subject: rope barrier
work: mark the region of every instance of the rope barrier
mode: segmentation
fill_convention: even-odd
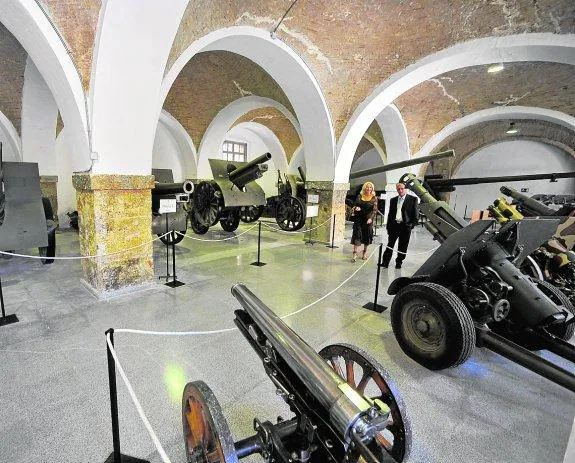
[[[250,231],[258,225],[256,224],[239,234],[221,239],[206,239],[196,238],[176,231],[174,232],[181,236],[185,238],[195,240],[197,241],[212,242],[224,241],[233,239],[237,238]]]
[[[427,254],[436,250],[441,246],[439,245],[426,251],[415,253],[409,253],[410,255],[422,255]],[[401,254],[407,255],[408,253],[406,252],[404,252],[397,250],[396,253]],[[386,249],[391,249],[389,250],[394,251],[394,248],[391,247],[386,245]]]
[[[290,234],[299,233],[306,233],[321,227],[327,223],[328,222],[332,220],[332,217],[331,217],[327,219],[327,220],[320,224],[312,228],[309,228],[304,230],[290,231],[286,231],[276,227],[270,225],[264,222],[262,222],[263,225],[277,232]]]
[[[141,244],[119,251],[112,253],[99,255],[79,256],[65,256],[59,257],[37,256],[14,253],[4,251],[0,251],[0,254],[9,256],[36,259],[64,260],[96,259],[97,258],[107,257],[117,255],[142,247],[152,243],[172,233],[170,231],[151,240]]]
[[[127,333],[148,335],[161,336],[179,336],[200,335],[217,334],[227,332],[236,331],[238,328],[227,328],[225,329],[216,330],[198,331],[174,332],[148,331],[149,330],[126,329],[114,329],[114,332],[119,333]]]
[[[109,332],[106,336],[106,342],[113,358],[117,369],[124,382],[137,411],[145,426],[164,463],[171,463],[151,425],[145,414],[141,405],[126,375],[122,366],[119,361],[116,353],[110,339],[110,335]]]

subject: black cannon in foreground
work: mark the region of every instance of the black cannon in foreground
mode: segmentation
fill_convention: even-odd
[[[188,205],[191,200],[191,196],[194,190],[194,184],[190,179],[183,182],[174,183],[171,169],[151,169],[155,179],[155,187],[151,190],[152,196],[152,232],[160,237],[160,240],[165,244],[177,244],[183,240],[187,230]],[[171,199],[176,201],[176,212],[160,212],[161,199]],[[173,231],[178,232],[165,235],[168,231]]]
[[[510,221],[497,230],[492,229],[495,220],[482,220],[469,225],[444,202],[436,200],[413,174],[405,174],[401,181],[420,198],[419,211],[429,219],[424,225],[441,245],[415,273],[412,277],[399,277],[388,287],[388,293],[394,296],[390,313],[394,334],[404,352],[419,363],[431,369],[442,369],[462,364],[470,356],[475,345],[488,348],[570,390],[575,392],[575,375],[535,354],[531,350],[546,349],[571,362],[575,362],[575,347],[568,342],[575,330],[574,308],[568,298],[559,290],[545,281],[533,280],[518,269],[524,259],[553,235],[560,220],[552,219]]]
[[[184,389],[182,405],[183,430],[187,461],[191,463],[210,462],[231,463],[257,453],[267,462],[288,463],[304,462],[315,463],[364,461],[368,463],[400,462],[407,458],[411,443],[411,432],[400,395],[384,369],[361,350],[351,345],[336,344],[325,347],[318,354],[248,289],[244,285],[238,284],[231,289],[243,308],[235,311],[235,323],[262,361],[266,372],[276,389],[276,393],[288,404],[295,417],[284,420],[279,417],[276,423],[254,419],[254,435],[235,442],[217,400],[209,387],[202,381],[189,382]]]
[[[265,206],[265,195],[262,188],[253,181],[262,177],[263,173],[267,171],[268,167],[265,163],[271,159],[271,153],[266,153],[249,162],[233,162],[215,159],[209,159],[210,165],[214,179],[209,181],[202,181],[197,185],[192,199],[191,226],[195,233],[204,234],[208,231],[209,227],[214,225],[219,221],[225,231],[231,232],[237,229],[240,221],[240,209],[244,206]]]

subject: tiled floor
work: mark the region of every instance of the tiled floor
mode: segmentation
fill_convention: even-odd
[[[8,313],[16,313],[21,321],[17,324],[0,328],[0,463],[61,462],[103,462],[112,449],[104,331],[109,327],[167,331],[206,330],[233,327],[233,310],[239,307],[229,290],[233,283],[242,281],[278,314],[286,314],[328,293],[362,264],[350,262],[350,245],[331,250],[321,245],[305,245],[301,237],[263,231],[262,260],[268,264],[260,268],[248,265],[256,258],[256,230],[224,243],[186,240],[177,248],[178,278],[187,284],[174,290],[158,281],[154,289],[104,302],[96,301],[81,284],[81,267],[78,261],[61,261],[49,266],[23,259],[0,259],[0,269]],[[405,356],[396,343],[390,327],[388,311],[378,315],[360,307],[374,296],[375,264],[371,262],[337,292],[313,307],[286,320],[315,349],[334,342],[353,343],[368,351],[386,367],[402,392],[412,424],[414,441],[410,462],[562,462],[575,412],[573,394],[487,350],[477,350],[468,362],[459,368],[437,372],[427,370]],[[267,420],[288,413],[251,348],[238,332],[192,337],[159,337],[117,333],[117,352],[147,415],[173,463],[185,461],[181,427],[181,389],[186,381],[202,379],[215,391],[237,440],[250,434],[254,416]],[[122,451],[157,463],[161,460],[118,377]],[[410,275],[426,258],[416,254],[436,246],[425,231],[418,228],[412,238],[411,253],[401,271],[390,269],[383,272],[382,289],[399,274]],[[69,230],[58,234],[58,255],[78,254],[78,236]],[[164,249],[155,243],[156,275],[165,273]],[[205,238],[228,237],[216,226]],[[390,303],[390,297],[382,294],[381,303]]]

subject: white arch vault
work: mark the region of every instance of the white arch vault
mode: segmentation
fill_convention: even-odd
[[[184,174],[186,178],[196,178],[197,172],[197,158],[196,149],[192,139],[183,126],[169,112],[162,110],[159,120],[159,123],[165,127],[178,145],[181,163],[184,167]]]
[[[309,155],[306,161],[308,176],[316,180],[333,180],[335,165],[335,141],[333,128],[328,108],[318,83],[304,61],[288,46],[279,40],[270,38],[269,31],[253,27],[235,26],[215,31],[199,39],[189,46],[178,58],[165,75],[157,110],[158,115],[165,99],[174,81],[187,62],[197,53],[208,51],[228,51],[244,56],[262,67],[281,87],[294,109],[297,119],[301,126],[301,139]]]
[[[0,129],[4,132],[8,139],[9,144],[12,151],[16,156],[18,162],[23,160],[22,154],[21,141],[17,131],[12,123],[5,115],[1,110],[0,113]],[[2,157],[6,161],[7,159],[6,154]]]
[[[575,65],[575,42],[573,34],[564,34],[538,33],[484,38],[470,41],[447,48],[424,58],[393,75],[376,88],[357,108],[348,122],[340,138],[337,148],[338,153],[335,171],[335,182],[347,182],[355,150],[367,128],[383,109],[405,92],[424,81],[453,70],[471,66],[484,65],[492,63],[526,61],[547,61]]]
[[[80,76],[64,45],[36,1],[32,0],[2,0],[2,6],[0,10],[0,20],[21,44],[33,61],[52,93],[58,105],[63,121],[70,133],[70,138],[75,155],[75,167],[79,170],[86,169],[90,167],[87,113],[85,96]]]
[[[301,129],[297,120],[287,108],[276,101],[272,99],[258,96],[247,96],[234,101],[218,112],[218,113],[211,122],[202,139],[198,152],[198,178],[211,178],[212,175],[208,160],[210,156],[218,155],[227,132],[231,129],[232,124],[241,117],[252,110],[268,107],[276,108],[279,111],[292,123],[301,140],[302,138]]]
[[[456,120],[449,124],[428,140],[424,146],[415,154],[415,157],[426,156],[431,154],[437,149],[452,135],[468,127],[485,122],[504,119],[522,120],[523,119],[544,121],[553,123],[570,129],[575,131],[575,117],[566,114],[558,111],[537,107],[515,106],[506,106],[504,107],[496,107],[478,111]]]
[[[243,122],[234,127],[241,128],[254,134],[261,139],[263,143],[267,146],[270,151],[275,167],[283,172],[286,172],[288,167],[287,157],[284,148],[274,132],[262,124],[254,122]]]

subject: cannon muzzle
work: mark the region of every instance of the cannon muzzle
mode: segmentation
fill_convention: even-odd
[[[401,169],[402,168],[427,162],[455,156],[454,150],[446,150],[448,151],[441,152],[427,156],[415,158],[395,163],[388,164],[378,167],[355,172],[350,174],[350,179],[354,179],[387,172],[393,170]]]
[[[540,202],[523,194],[512,188],[507,186],[503,186],[499,189],[502,193],[515,199],[520,205],[522,209],[530,215],[537,216],[551,216],[556,215],[556,211],[546,206]]]
[[[228,178],[235,186],[241,189],[247,184],[259,178],[268,170],[268,166],[265,163],[271,159],[271,153],[266,153],[243,165],[236,168],[232,163],[228,167]]]
[[[185,180],[184,182],[178,183],[156,183],[154,187],[151,191],[153,196],[160,196],[178,194],[180,193],[189,194],[193,193],[194,189],[194,183],[190,180]]]
[[[306,176],[304,171],[302,167],[303,166],[298,166],[298,168],[297,169],[303,182],[305,183],[306,181]]]
[[[236,284],[231,288],[232,293],[266,336],[273,347],[316,400],[329,412],[330,420],[334,426],[346,440],[353,438],[352,430],[357,433],[359,429],[365,438],[372,437],[375,431],[386,421],[385,414],[381,410],[370,403],[361,395],[347,384],[315,351],[292,330],[269,308],[243,284]]]

